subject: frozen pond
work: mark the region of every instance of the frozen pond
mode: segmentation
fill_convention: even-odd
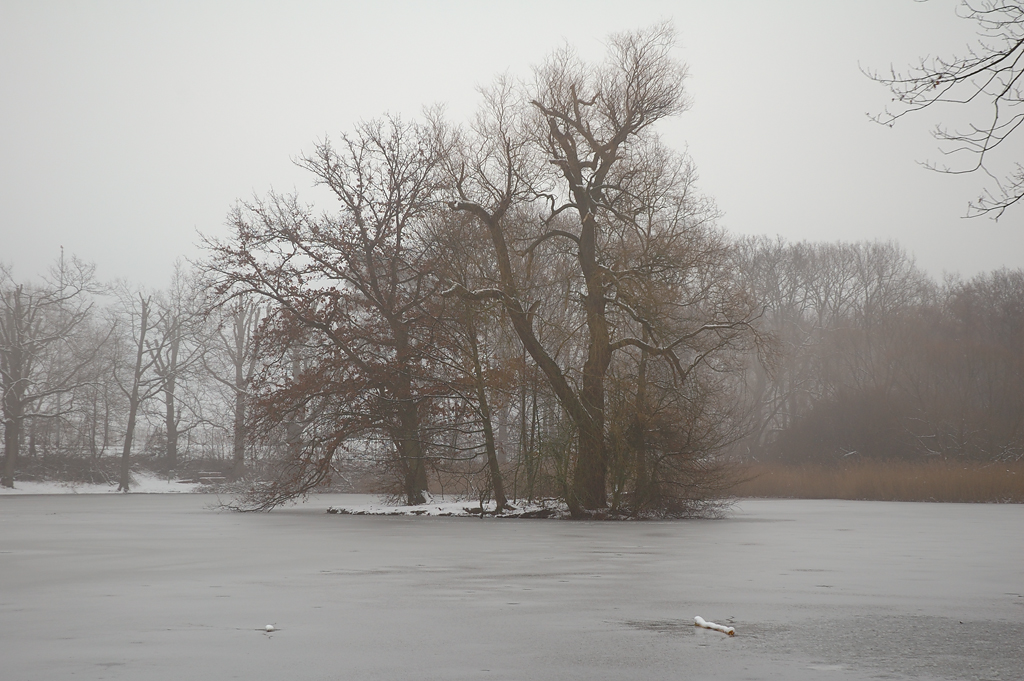
[[[316,497],[307,504],[257,516],[210,510],[217,498],[195,495],[0,496],[0,675],[5,679],[417,679],[591,679],[1024,679],[1024,506],[768,500],[742,501],[728,519],[715,521],[602,522],[326,515],[325,508],[345,502],[346,495]],[[692,626],[696,615],[737,628],[735,638]]]

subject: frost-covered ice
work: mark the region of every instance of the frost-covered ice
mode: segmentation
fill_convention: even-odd
[[[76,483],[53,481],[16,481],[14,488],[0,487],[0,495],[41,495],[64,494],[94,494],[117,493],[118,484],[116,481],[110,484]],[[184,482],[160,477],[152,473],[134,472],[132,484],[130,488],[131,493],[159,494],[168,493],[193,493],[201,487],[198,483]]]
[[[694,619],[695,625],[698,627],[718,631],[732,636],[736,633],[734,627],[721,625],[704,620],[701,616],[696,616]]]
[[[266,515],[221,512],[212,494],[0,496],[0,658],[0,679],[176,681],[183,679],[414,679],[421,681],[544,679],[607,681],[636,678],[655,681],[689,678],[865,681],[877,679],[1019,679],[1024,649],[1024,545],[1024,505],[915,504],[796,500],[744,500],[724,520],[617,522],[484,521],[471,518],[325,514],[326,508],[380,503],[372,497],[325,495]],[[693,626],[695,613],[737,626],[734,638],[704,631]]]

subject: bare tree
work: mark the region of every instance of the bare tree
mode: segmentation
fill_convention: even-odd
[[[183,393],[189,389],[206,350],[201,331],[204,319],[204,291],[200,282],[178,261],[167,290],[154,298],[158,313],[152,330],[158,334],[156,343],[151,336],[146,350],[152,357],[153,374],[158,379],[164,406],[163,418],[165,441],[165,467],[169,472],[178,466],[179,437],[197,424],[198,417],[194,413],[182,424],[186,411],[194,411],[197,405],[182,399]]]
[[[584,64],[568,47],[556,53],[536,71],[536,82],[524,92],[502,81],[488,94],[486,107],[451,170],[458,197],[450,205],[477,218],[490,237],[499,276],[498,286],[471,291],[456,284],[448,292],[477,300],[500,300],[525,350],[538,365],[578,433],[578,445],[567,498],[572,510],[605,508],[607,502],[606,379],[616,353],[634,351],[668,362],[680,383],[715,352],[688,352],[688,346],[698,338],[713,337],[727,343],[749,329],[750,309],[672,324],[647,316],[641,301],[645,289],[674,268],[662,244],[696,245],[700,240],[689,240],[714,220],[714,207],[695,194],[692,167],[685,158],[666,151],[652,131],[652,125],[687,108],[683,87],[685,69],[671,55],[675,35],[667,23],[646,30],[611,36],[607,60],[599,65]],[[540,315],[562,312],[542,309],[542,299],[531,299],[530,272],[556,260],[567,263],[566,304],[577,312],[576,321],[586,332],[580,363],[562,361],[539,339],[535,324]],[[513,224],[524,219],[537,227],[517,234]],[[679,275],[700,278],[700,269]]]
[[[159,371],[158,367],[175,338],[174,325],[168,325],[166,311],[154,305],[154,296],[140,291],[134,291],[122,284],[119,294],[120,299],[119,322],[121,327],[117,345],[114,377],[119,389],[127,400],[128,411],[121,457],[118,491],[129,492],[131,484],[131,455],[141,408],[146,402],[164,391],[168,380],[174,374]]]
[[[230,243],[209,243],[214,256],[209,266],[225,293],[255,295],[271,301],[275,308],[273,324],[268,327],[267,341],[287,344],[300,335],[311,367],[281,391],[264,382],[266,390],[258,401],[264,414],[279,420],[284,413],[311,432],[319,428],[319,451],[307,447],[294,459],[290,476],[254,503],[259,506],[303,494],[330,477],[333,456],[351,437],[374,430],[386,433],[395,450],[391,464],[400,474],[401,492],[410,504],[424,503],[427,486],[427,446],[421,418],[435,396],[429,368],[432,315],[423,309],[435,290],[419,231],[424,220],[435,209],[439,158],[432,128],[391,119],[364,123],[337,148],[325,140],[300,163],[339,199],[340,213],[316,217],[293,197],[275,196],[241,206],[231,217],[235,233]]]
[[[209,340],[210,348],[202,360],[207,372],[220,384],[229,390],[232,409],[232,465],[231,478],[237,481],[246,475],[245,456],[247,435],[246,414],[247,401],[251,398],[250,387],[255,377],[259,358],[255,347],[257,326],[267,313],[266,306],[261,305],[250,296],[241,295],[232,299],[220,308],[221,318]]]
[[[962,55],[923,58],[917,65],[902,73],[891,68],[889,74],[868,72],[869,77],[892,90],[895,104],[872,119],[889,126],[908,114],[948,104],[963,106],[971,113],[972,121],[962,128],[938,124],[932,133],[942,144],[942,152],[951,162],[925,165],[941,172],[957,174],[979,172],[989,177],[992,183],[968,208],[968,216],[991,214],[997,220],[1008,208],[1024,198],[1024,167],[1015,148],[1005,143],[1024,122],[1024,112],[1019,109],[1024,96],[1024,4],[1016,0],[963,0],[959,15],[978,24],[979,40]],[[993,156],[1002,149],[1009,155],[1009,171],[999,167],[1006,162]]]
[[[15,282],[8,268],[0,266],[0,386],[4,424],[4,465],[0,485],[13,488],[14,475],[26,418],[60,418],[63,412],[59,401],[50,409],[41,409],[45,400],[70,393],[86,381],[86,371],[98,348],[84,345],[80,333],[85,327],[92,310],[90,294],[96,290],[93,278],[93,267],[73,258],[68,263],[63,257],[39,286]]]

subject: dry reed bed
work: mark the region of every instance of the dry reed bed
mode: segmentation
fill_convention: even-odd
[[[749,497],[907,501],[1024,503],[1024,462],[983,464],[943,461],[919,463],[899,462],[861,461],[831,467],[819,465],[790,466],[763,464],[744,464],[739,471],[740,482],[732,490],[736,496]]]

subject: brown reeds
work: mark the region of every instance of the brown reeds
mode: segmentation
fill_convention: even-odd
[[[1024,503],[1024,462],[1002,463],[974,463],[947,461],[916,462],[863,460],[834,466],[812,465],[791,466],[776,464],[742,464],[739,471],[740,482],[732,490],[737,497],[751,497],[909,501],[1005,503]]]

